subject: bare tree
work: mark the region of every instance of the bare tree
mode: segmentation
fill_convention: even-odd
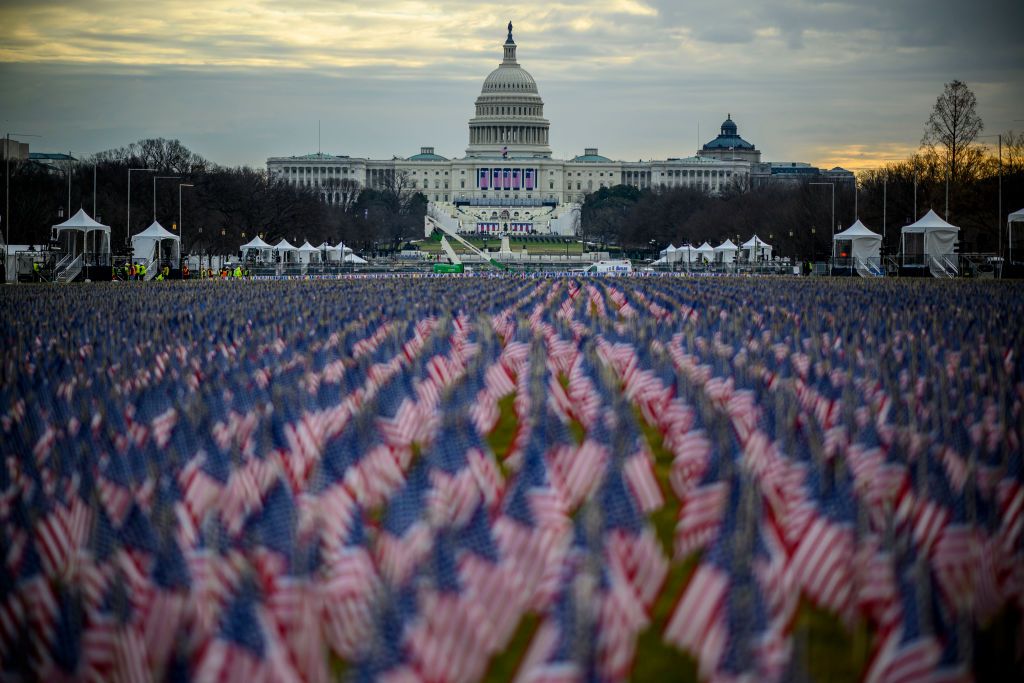
[[[1015,133],[1012,129],[1002,134],[1002,150],[1003,170],[1006,175],[1024,172],[1024,133]]]
[[[353,179],[347,178],[342,179],[333,179],[328,182],[328,190],[336,195],[337,199],[333,204],[334,207],[342,212],[347,213],[353,209],[362,189],[359,183]]]
[[[184,175],[205,171],[210,167],[209,162],[186,147],[177,139],[152,138],[141,140],[123,147],[101,152],[94,156],[93,161],[100,162],[113,161],[156,169],[162,172],[171,172]]]
[[[946,84],[943,92],[938,98],[926,125],[921,144],[932,154],[939,157],[949,174],[950,181],[954,183],[972,178],[971,171],[983,157],[983,152],[972,145],[983,128],[983,123],[976,111],[976,96],[965,83],[958,79]]]

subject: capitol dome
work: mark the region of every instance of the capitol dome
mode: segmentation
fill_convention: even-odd
[[[507,66],[503,64],[489,74],[483,84],[482,93],[501,92],[523,92],[536,94],[538,90],[535,81],[531,75],[517,64]]]
[[[480,94],[475,103],[475,115],[469,122],[469,142],[467,157],[485,157],[550,158],[551,152],[548,139],[549,123],[543,116],[543,104],[534,78],[516,62],[516,45],[512,36],[512,22],[508,26],[508,35],[503,47],[503,61],[485,78]]]

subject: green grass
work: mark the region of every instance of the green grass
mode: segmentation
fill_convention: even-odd
[[[662,636],[678,597],[683,591],[699,561],[699,556],[695,554],[681,562],[672,563],[665,584],[651,611],[651,624],[638,638],[631,679],[637,681],[679,681],[689,683],[698,681],[697,664],[692,657],[664,641]]]
[[[664,446],[662,436],[657,428],[647,424],[639,410],[633,409],[636,419],[655,459],[654,472],[663,492],[665,499],[665,504],[649,516],[665,553],[670,559],[673,555],[674,543],[674,533],[680,506],[680,502],[672,490],[669,478],[673,456]]]
[[[532,613],[528,613],[521,620],[513,637],[507,647],[492,659],[488,668],[482,680],[489,683],[502,683],[513,680],[515,674],[522,661],[535,634],[540,624],[540,618]]]
[[[837,616],[816,607],[802,600],[798,608],[794,634],[795,643],[793,657],[799,667],[806,672],[811,680],[855,683],[861,680],[869,657],[872,639],[871,633],[864,622],[858,622],[850,632]]]
[[[498,403],[500,414],[497,424],[491,433],[487,435],[487,441],[496,457],[501,472],[504,478],[509,474],[504,466],[504,461],[509,452],[518,427],[518,423],[514,407],[514,393],[502,397]]]
[[[801,600],[794,628],[795,645],[793,654],[799,670],[803,670],[810,680],[844,683],[861,680],[871,651],[872,634],[865,623],[859,621],[851,631],[834,615]],[[650,611],[651,624],[639,636],[631,677],[635,681],[678,681],[696,683],[699,679],[697,662],[692,656],[665,642],[662,636],[678,600],[700,561],[700,553],[695,553],[683,559],[671,561],[665,583]],[[655,460],[654,472],[665,495],[665,505],[648,516],[667,557],[672,558],[675,526],[680,504],[671,487],[669,478],[673,455],[665,448],[660,430],[645,422],[639,410],[633,412]],[[541,621],[536,614],[528,614],[523,618],[507,648],[492,660],[483,680],[491,682],[507,681],[513,678],[524,657]],[[501,464],[507,456],[517,429],[513,393],[499,400],[500,417],[496,426],[487,439],[498,460],[504,476],[509,474]],[[583,426],[574,420],[569,429],[579,443],[584,437]],[[998,640],[999,626],[990,629],[989,639]],[[564,387],[567,378],[559,377]],[[999,625],[1012,620],[1001,619]]]
[[[345,679],[349,668],[349,664],[335,653],[331,650],[328,655],[328,668],[333,680],[339,681]]]
[[[651,609],[651,625],[638,637],[637,650],[631,678],[638,681],[698,681],[697,664],[693,658],[663,640],[662,635],[678,600],[699,562],[699,554],[693,554],[681,561],[672,561],[663,587]],[[649,516],[658,538],[667,557],[673,558],[674,534],[680,504],[671,487],[669,477],[673,455],[665,448],[660,431],[646,422],[638,409],[634,409],[634,414],[655,460],[654,473],[665,496],[665,504]]]

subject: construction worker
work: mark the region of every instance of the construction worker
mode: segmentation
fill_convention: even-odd
[[[181,273],[182,279],[188,279],[190,274],[189,269],[187,263],[186,263],[182,265],[182,269]]]
[[[40,265],[38,261],[33,261],[33,282],[39,282],[41,278],[40,273]]]
[[[236,265],[234,272],[234,277],[240,279],[242,276],[242,270],[241,265]]]
[[[128,278],[130,282],[136,280],[138,272],[138,266],[132,262],[128,268]]]

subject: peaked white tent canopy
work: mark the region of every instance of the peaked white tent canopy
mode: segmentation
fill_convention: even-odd
[[[54,232],[58,239],[65,239],[68,253],[74,255],[79,253],[100,254],[110,254],[110,227],[102,224],[91,218],[81,207],[78,212],[62,223],[52,226]],[[82,232],[81,249],[79,247],[77,235]]]
[[[270,260],[273,247],[257,235],[249,242],[240,247],[242,259],[246,260],[250,255],[254,255],[257,260],[266,261]]]
[[[671,253],[675,252],[678,249],[674,245],[670,243],[666,248],[660,250],[659,255],[662,256],[666,256]]]
[[[319,260],[320,256],[320,251],[306,240],[297,250],[300,263],[307,264]]]
[[[698,257],[697,249],[687,243],[677,248],[673,255],[674,260],[686,263],[693,263]]]
[[[342,252],[340,248],[333,246],[328,242],[324,240],[317,248],[322,260],[325,262],[335,262],[340,261]]]
[[[751,261],[767,260],[771,258],[772,252],[772,246],[766,243],[755,234],[750,240],[742,244],[740,248],[746,252],[747,259]]]
[[[714,260],[715,250],[706,240],[702,245],[695,250],[698,256],[698,258],[709,262]]]
[[[291,244],[283,237],[274,247],[274,251],[278,252],[282,263],[296,260],[298,248]]]
[[[134,259],[144,259],[150,264],[168,259],[175,268],[180,260],[180,237],[168,231],[155,220],[146,230],[132,236],[131,241]]]
[[[841,242],[850,242],[849,252],[845,252],[847,258],[851,258],[855,269],[862,275],[881,275],[879,260],[882,236],[869,229],[858,219],[853,225],[839,233],[835,234],[833,238],[834,246]]]
[[[921,219],[912,224],[902,227],[901,234],[903,245],[902,250],[905,261],[907,256],[916,256],[921,257],[931,267],[934,261],[948,260],[953,257],[960,228],[950,224],[938,216],[933,210],[929,210]],[[907,235],[913,235],[911,247],[908,253],[907,240]]]
[[[723,243],[713,249],[717,260],[722,263],[732,263],[735,259],[738,248],[728,237]]]
[[[1013,263],[1013,246],[1014,224],[1024,224],[1024,209],[1022,209],[1012,213],[1007,217],[1008,233],[1008,252],[1009,260]]]

